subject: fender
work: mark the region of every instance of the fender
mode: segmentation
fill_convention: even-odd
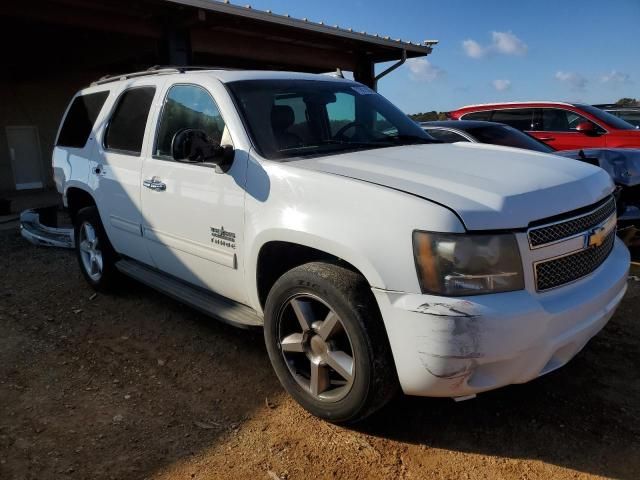
[[[245,276],[249,288],[248,294],[250,305],[258,312],[262,311],[259,298],[258,287],[256,280],[257,265],[260,252],[264,245],[273,241],[283,241],[315,249],[344,260],[348,262],[360,271],[370,285],[384,289],[384,282],[379,272],[365,256],[346,245],[319,235],[312,233],[279,228],[273,228],[260,232],[255,238],[248,254],[248,258],[244,265]]]

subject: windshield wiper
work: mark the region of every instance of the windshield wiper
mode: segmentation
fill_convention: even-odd
[[[394,146],[396,142],[388,141],[377,141],[373,142],[357,141],[347,141],[331,139],[322,140],[321,144],[334,145],[345,145],[357,147],[381,147]]]
[[[435,139],[434,140],[417,135],[403,134],[400,134],[389,137],[396,142],[397,145],[424,144],[443,143],[442,141]]]

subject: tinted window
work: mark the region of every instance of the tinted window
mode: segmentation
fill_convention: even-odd
[[[109,93],[108,91],[104,91],[75,97],[69,109],[57,141],[58,146],[66,147],[83,148],[87,141],[97,117]]]
[[[592,123],[590,120],[574,112],[560,109],[542,109],[542,113],[541,120],[536,121],[537,129],[542,131],[559,132],[575,132],[577,127],[580,123],[587,122]]]
[[[532,130],[533,109],[505,109],[503,110],[496,110],[491,117],[491,121],[500,123],[504,123],[519,130]],[[466,120],[469,117],[465,117]]]
[[[489,121],[493,112],[493,111],[488,110],[490,111],[484,111],[474,112],[466,114],[461,117],[465,120],[476,120]]]
[[[264,156],[271,159],[279,159],[313,155],[326,155],[349,151],[391,147],[409,144],[430,143],[434,140],[414,122],[384,98],[366,86],[351,82],[327,80],[248,80],[228,83],[228,87],[235,98],[241,114],[257,150]],[[305,110],[304,120],[300,113]],[[298,106],[301,101],[305,107]]]
[[[117,150],[133,154],[139,155],[141,151],[147,119],[155,91],[155,87],[141,87],[126,91],[121,95],[110,120],[107,130],[104,144],[107,149]]]
[[[427,132],[436,139],[446,143],[463,142],[468,142],[469,140],[463,136],[455,132],[447,130],[438,129],[434,129],[426,128]]]
[[[201,87],[190,85],[177,85],[170,88],[165,101],[159,126],[155,152],[156,156],[171,158],[171,146],[174,135],[184,129],[195,129],[204,131],[211,138],[218,143],[221,143],[225,125],[214,101],[210,94]]]
[[[554,151],[554,149],[523,132],[514,128],[507,126],[496,125],[494,126],[485,126],[466,129],[466,131],[482,143],[506,146],[526,149],[540,152],[549,153]]]

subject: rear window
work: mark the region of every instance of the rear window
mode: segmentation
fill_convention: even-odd
[[[482,111],[469,113],[462,116],[461,119],[468,120],[474,120],[489,121],[492,113],[494,112],[490,110],[486,110],[488,111]]]
[[[77,96],[73,101],[64,120],[56,145],[61,147],[82,148],[85,146],[99,113],[103,106],[109,93],[107,91]]]
[[[137,87],[124,92],[120,97],[108,125],[104,143],[105,148],[135,155],[140,155],[148,116],[155,91],[155,87]]]
[[[429,128],[425,130],[433,137],[443,142],[447,143],[464,142],[468,142],[469,140],[460,134],[449,130]]]
[[[471,128],[465,130],[476,138],[480,143],[484,143],[519,148],[546,153],[552,153],[554,149],[523,132],[512,127],[499,125],[487,126]]]

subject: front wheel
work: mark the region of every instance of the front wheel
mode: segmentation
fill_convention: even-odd
[[[95,290],[102,291],[113,289],[118,275],[115,265],[116,255],[103,227],[97,208],[92,206],[81,209],[76,216],[74,230],[76,252],[80,268],[86,280]]]
[[[337,423],[359,421],[379,409],[391,399],[396,392],[398,383],[384,326],[370,289],[363,277],[343,267],[327,263],[313,262],[293,269],[282,276],[276,283],[269,294],[265,310],[265,339],[270,359],[278,377],[285,388],[303,407],[316,416]]]

